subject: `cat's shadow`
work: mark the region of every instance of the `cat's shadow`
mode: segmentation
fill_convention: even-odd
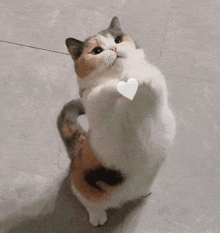
[[[108,220],[104,226],[98,227],[94,227],[89,223],[88,214],[86,210],[74,195],[71,191],[70,186],[70,173],[64,179],[61,184],[58,191],[55,202],[54,210],[50,213],[46,214],[33,218],[27,218],[25,219],[17,225],[12,227],[9,231],[4,231],[11,233],[54,233],[70,233],[92,233],[101,232],[106,233],[121,232],[121,228],[124,220],[126,216],[136,209],[141,207],[145,201],[141,200],[126,204],[122,208],[109,210],[107,211],[108,215]]]

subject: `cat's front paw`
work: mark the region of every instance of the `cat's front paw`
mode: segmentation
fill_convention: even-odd
[[[89,212],[89,222],[95,227],[97,227],[99,225],[104,225],[104,224],[107,220],[107,213],[104,211],[100,211],[98,212]]]
[[[164,78],[161,76],[154,76],[144,80],[139,80],[138,85],[138,89],[139,93],[144,94],[149,97],[154,98],[152,99],[164,98],[164,94],[166,94],[166,84]]]
[[[151,82],[150,80],[140,80],[142,81],[138,80],[138,93],[145,94],[150,93],[152,89]]]
[[[151,91],[157,94],[160,94],[166,92],[166,83],[164,77],[161,75],[154,75],[156,76],[152,76],[145,79],[139,80],[138,81],[139,86],[139,90],[144,92],[152,90]]]

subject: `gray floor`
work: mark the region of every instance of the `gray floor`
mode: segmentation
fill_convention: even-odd
[[[0,202],[1,232],[7,232],[3,230],[15,223],[10,232],[22,233],[43,232],[79,232],[166,233],[220,233],[220,79],[220,0],[214,0],[136,0],[91,1],[57,0],[38,0],[34,1],[24,0],[16,1],[0,0],[1,24],[0,47],[1,47],[0,126],[1,141],[0,148]],[[149,60],[158,66],[165,75],[170,93],[170,101],[175,112],[178,125],[178,132],[175,144],[157,178],[152,189],[152,195],[141,202],[131,203],[121,209],[108,211],[109,220],[104,227],[94,228],[89,225],[86,211],[69,190],[69,177],[68,172],[69,160],[56,128],[56,118],[64,103],[74,98],[78,98],[78,89],[71,59],[65,47],[65,39],[71,36],[82,40],[108,26],[111,19],[117,14],[124,30],[135,38],[146,53]]]

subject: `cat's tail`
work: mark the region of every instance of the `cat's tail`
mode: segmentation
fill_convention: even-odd
[[[82,144],[87,134],[85,130],[77,123],[77,119],[79,115],[85,114],[85,109],[80,99],[76,99],[71,101],[65,105],[64,106],[59,116],[58,115],[57,126],[61,137],[66,147],[66,149],[69,155],[70,159],[72,159],[78,154]]]

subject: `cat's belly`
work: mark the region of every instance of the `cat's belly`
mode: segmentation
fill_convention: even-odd
[[[118,130],[118,133],[110,132],[103,128],[102,130],[93,130],[90,136],[92,147],[96,151],[98,155],[104,162],[110,166],[123,166],[128,169],[132,169],[132,167],[137,166],[143,164],[150,163],[154,161],[159,161],[163,157],[161,148],[155,145],[150,138],[150,135],[148,127],[143,127],[139,129],[130,128],[126,128]]]

